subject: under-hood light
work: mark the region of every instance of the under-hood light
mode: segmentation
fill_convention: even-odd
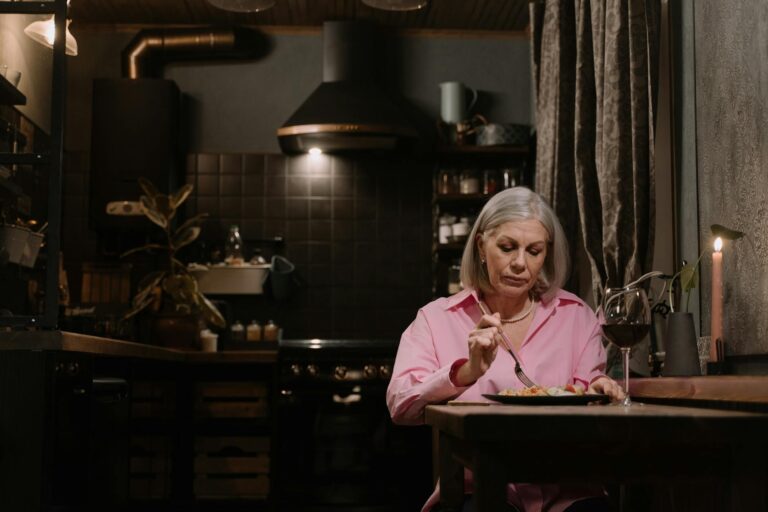
[[[308,152],[311,155],[319,155],[323,153],[322,149],[321,149],[317,147],[313,147],[309,149]]]

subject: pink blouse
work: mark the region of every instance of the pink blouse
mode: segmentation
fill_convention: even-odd
[[[450,366],[458,359],[468,357],[468,334],[477,325],[482,315],[475,290],[465,290],[450,297],[437,299],[419,310],[416,318],[402,335],[387,394],[387,402],[393,421],[399,424],[423,424],[425,406],[453,399],[478,401],[486,401],[482,394],[495,394],[504,389],[524,387],[514,374],[514,360],[501,346],[488,372],[469,387],[455,387],[449,379]],[[601,340],[600,326],[596,315],[579,297],[559,289],[550,300],[540,302],[530,327],[517,353],[524,372],[536,383],[546,387],[579,384],[586,388],[595,379],[604,375],[606,356]],[[552,485],[510,484],[508,488],[508,501],[526,511],[546,510],[560,512],[577,499],[603,494],[602,488],[575,488]],[[439,485],[422,510],[426,511],[439,501]],[[471,492],[471,473],[467,472],[465,488]],[[510,442],[515,443],[514,434],[510,434]]]

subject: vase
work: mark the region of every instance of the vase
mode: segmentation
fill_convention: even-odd
[[[199,350],[200,317],[195,314],[176,314],[160,313],[154,314],[150,317],[150,339],[152,344],[172,348],[188,350]]]
[[[675,312],[670,314],[667,320],[667,328],[664,339],[665,354],[663,372],[663,376],[696,376],[701,375],[697,344],[697,338],[692,313]]]

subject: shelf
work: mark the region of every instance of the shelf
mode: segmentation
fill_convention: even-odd
[[[451,253],[460,252],[464,250],[466,242],[454,242],[456,243],[438,244],[436,246],[436,251],[443,253]]]
[[[53,14],[55,11],[55,1],[51,0],[50,1],[24,2],[17,1],[13,2],[8,0],[0,0],[0,14]]]
[[[434,197],[435,201],[439,203],[446,202],[458,202],[473,203],[477,202],[486,201],[493,195],[483,194],[436,194]]]
[[[0,153],[0,164],[6,165],[10,164],[23,165],[45,165],[50,163],[50,158],[47,154],[37,153]]]
[[[25,95],[23,94],[3,76],[0,76],[0,104],[7,105],[26,105],[27,100]]]
[[[437,149],[437,155],[460,155],[483,156],[481,155],[506,156],[510,155],[519,156],[526,156],[529,152],[529,148],[527,145],[511,146],[486,146],[469,145],[465,146],[442,146]]]

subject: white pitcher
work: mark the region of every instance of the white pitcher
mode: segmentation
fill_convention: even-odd
[[[450,123],[459,123],[467,118],[467,112],[473,107],[477,100],[477,91],[466,86],[462,82],[451,81],[438,84],[441,90],[441,117],[443,122]],[[467,105],[467,91],[471,92],[471,101]]]

